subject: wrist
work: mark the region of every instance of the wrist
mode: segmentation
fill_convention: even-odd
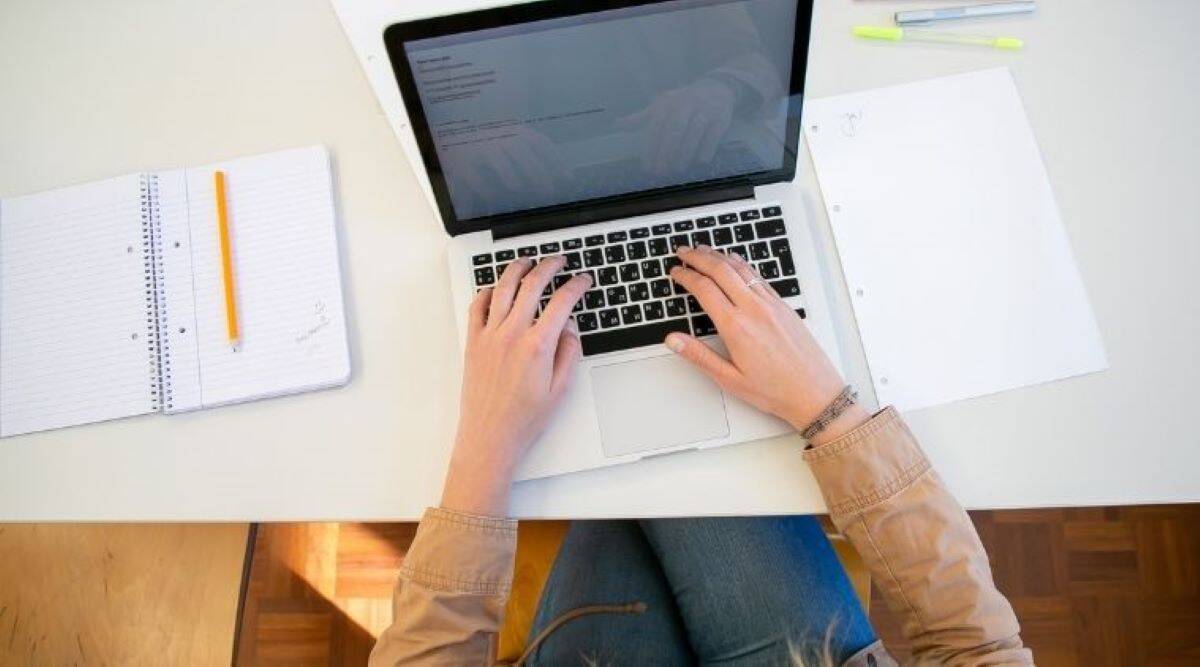
[[[808,440],[811,447],[820,447],[839,438],[867,422],[871,416],[870,412],[860,404],[855,404],[850,406],[820,432]]]
[[[515,461],[505,453],[511,450],[496,442],[472,440],[460,437],[456,440],[446,477],[441,502],[441,507],[476,515],[501,517],[506,516],[509,492],[515,469]]]

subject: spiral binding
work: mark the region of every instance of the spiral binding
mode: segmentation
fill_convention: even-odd
[[[173,408],[171,386],[170,349],[167,334],[167,317],[163,260],[163,250],[158,183],[158,176],[151,174],[141,176],[140,187],[145,298],[146,302],[147,348],[149,359],[152,409]]]

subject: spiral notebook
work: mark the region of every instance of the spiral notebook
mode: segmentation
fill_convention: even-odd
[[[185,169],[136,174],[0,201],[0,437],[156,412],[174,413],[346,384],[350,371],[329,157],[324,147],[314,146]],[[228,210],[241,340],[236,350],[228,342],[213,177],[216,169],[226,172]]]

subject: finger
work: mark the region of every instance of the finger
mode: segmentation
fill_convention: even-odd
[[[527,258],[520,258],[508,264],[496,285],[491,297],[487,320],[487,326],[494,327],[502,323],[512,307],[514,299],[522,279],[532,266],[532,261]]]
[[[726,254],[720,253],[723,257],[745,281],[747,285],[756,280],[755,284],[748,289],[766,299],[779,299],[778,295],[770,285],[762,280],[759,271],[739,254],[730,252]]]
[[[550,336],[558,334],[568,322],[572,310],[587,290],[591,287],[592,281],[590,274],[582,273],[577,275],[557,289],[541,315],[537,326],[544,329],[544,335]]]
[[[702,246],[698,248],[680,248],[677,252],[678,257],[688,265],[714,281],[733,303],[741,305],[758,298],[750,289],[738,273],[722,254],[716,253],[706,246]]]
[[[694,270],[685,267],[675,266],[670,273],[671,278],[680,284],[698,300],[706,313],[713,318],[714,322],[722,321],[732,311],[733,305],[722,290],[708,277]]]
[[[740,389],[742,377],[741,372],[730,362],[699,340],[689,335],[676,332],[669,335],[665,341],[667,347],[691,363],[723,389],[736,393]]]
[[[491,296],[494,289],[490,286],[481,290],[476,294],[469,307],[468,335],[474,335],[485,326],[488,309],[491,303]]]
[[[555,353],[551,382],[551,395],[556,398],[561,396],[569,386],[574,374],[574,369],[577,363],[582,356],[582,349],[578,333],[573,320],[568,320],[568,323],[559,334],[557,347]]]
[[[559,255],[542,260],[521,279],[521,283],[512,307],[505,321],[524,327],[528,327],[534,318],[542,295],[546,287],[551,281],[554,275],[560,271],[565,263],[565,259]]]

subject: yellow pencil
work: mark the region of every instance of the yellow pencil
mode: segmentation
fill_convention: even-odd
[[[236,349],[239,343],[240,337],[235,296],[235,288],[226,196],[226,181],[224,172],[217,169],[214,173],[214,182],[219,239],[222,262],[222,270],[226,311],[228,337],[230,345]]]

